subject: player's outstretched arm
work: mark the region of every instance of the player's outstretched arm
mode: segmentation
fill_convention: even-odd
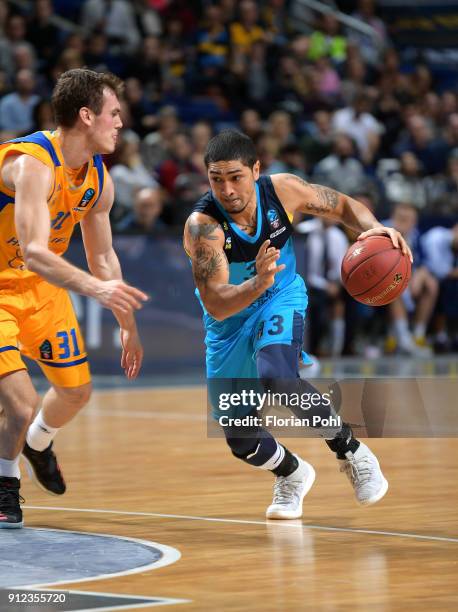
[[[50,232],[50,219],[47,200],[52,184],[52,172],[46,165],[31,156],[23,154],[12,163],[11,179],[15,194],[15,222],[24,262],[27,268],[53,284],[81,294],[93,297],[105,306],[111,308],[115,305],[127,313],[141,307],[142,300],[148,298],[143,293],[118,281],[103,282],[66,261],[49,250],[48,243]]]
[[[256,259],[257,274],[252,278],[238,285],[229,284],[229,266],[224,250],[224,232],[217,222],[212,218],[200,213],[193,213],[188,219],[185,227],[184,238],[184,246],[191,259],[195,282],[207,312],[214,318],[221,321],[245,309],[257,299],[273,284],[276,273],[284,269],[284,265],[276,266],[276,262],[280,255],[277,249],[269,248],[269,240],[263,244]]]
[[[114,199],[114,188],[112,178],[106,172],[105,186],[97,205],[86,216],[81,223],[84,246],[89,269],[94,276],[105,282],[121,282],[124,286],[119,260],[113,248],[111,227],[109,215]],[[110,307],[120,326],[120,333],[122,349],[121,360],[121,366],[124,370],[127,378],[132,379],[136,378],[141,368],[144,353],[138,332],[134,314],[132,310],[126,311],[114,305]],[[141,291],[142,299],[147,298],[146,294]]]
[[[358,239],[362,239],[372,235],[386,235],[390,237],[395,247],[401,249],[403,253],[408,255],[412,262],[412,254],[408,245],[400,233],[393,228],[384,227],[364,204],[329,187],[308,183],[299,177],[291,174],[278,174],[271,177],[277,194],[281,202],[285,203],[285,209],[292,213],[299,211],[307,214],[325,217],[341,223],[350,229],[359,233]]]

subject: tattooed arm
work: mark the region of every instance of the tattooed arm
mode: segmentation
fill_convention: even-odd
[[[276,192],[286,211],[293,214],[297,211],[328,218],[340,223],[359,234],[358,239],[376,235],[385,235],[390,237],[394,246],[401,249],[403,253],[408,255],[412,262],[412,254],[405,240],[398,231],[393,228],[384,227],[364,204],[346,195],[324,186],[315,184],[310,184],[299,177],[291,174],[278,174],[271,177]]]
[[[212,218],[201,213],[193,213],[186,222],[184,234],[184,247],[191,259],[194,279],[202,300],[208,313],[214,318],[221,321],[243,310],[257,299],[272,285],[275,274],[283,269],[283,266],[275,266],[275,262],[279,255],[278,249],[269,248],[267,242],[261,248],[257,260],[257,274],[252,278],[238,285],[229,284],[229,265],[224,250],[224,233],[220,225]]]
[[[328,187],[308,183],[299,177],[291,174],[278,174],[271,177],[277,194],[287,211],[292,213],[299,211],[308,214],[325,217],[341,223],[353,230],[361,232],[382,226],[365,205],[351,198]]]

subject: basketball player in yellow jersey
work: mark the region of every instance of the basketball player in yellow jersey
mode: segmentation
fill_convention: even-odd
[[[123,282],[119,262],[113,249],[109,215],[114,197],[113,183],[99,155],[114,152],[118,132],[121,127],[119,96],[123,85],[117,77],[84,69],[67,71],[59,79],[53,93],[52,102],[58,127],[55,132],[39,132],[0,145],[0,514],[0,527],[21,527],[23,523],[19,500],[19,455],[23,453],[38,483],[51,494],[65,493],[65,484],[52,449],[53,436],[87,403],[91,392],[90,373],[83,341],[67,290],[71,290],[94,298],[113,312],[119,323],[122,347],[121,364],[128,378],[135,378],[141,366],[143,353],[133,313],[148,298],[143,292]],[[73,266],[60,256],[66,251],[76,222],[80,222],[90,274]],[[20,354],[35,359],[52,385],[43,400],[42,408],[31,424],[38,402],[38,397]]]

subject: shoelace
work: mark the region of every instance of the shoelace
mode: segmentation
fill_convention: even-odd
[[[352,483],[360,485],[364,484],[370,480],[372,471],[372,464],[370,458],[366,456],[364,456],[359,459],[352,458],[347,460],[343,466],[342,465],[341,470],[347,473],[349,472]]]
[[[18,500],[20,504],[25,503],[25,499],[19,494],[18,490],[13,488],[11,489],[3,488],[5,489],[0,490],[0,503],[4,509],[14,508]]]
[[[292,498],[298,498],[297,490],[297,486],[299,483],[292,481],[288,481],[287,478],[279,477],[275,483],[274,487],[274,491],[273,504],[279,504],[281,505],[292,502]]]

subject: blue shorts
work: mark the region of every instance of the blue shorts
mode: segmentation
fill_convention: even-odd
[[[304,282],[300,276],[296,275],[295,279],[285,288],[280,290],[275,295],[247,317],[242,317],[235,316],[225,321],[219,322],[212,321],[211,328],[207,330],[206,343],[207,347],[206,356],[207,378],[258,378],[256,363],[256,355],[259,350],[268,345],[275,344],[292,344],[299,314],[304,321],[308,301]],[[309,358],[304,354],[306,364]]]

